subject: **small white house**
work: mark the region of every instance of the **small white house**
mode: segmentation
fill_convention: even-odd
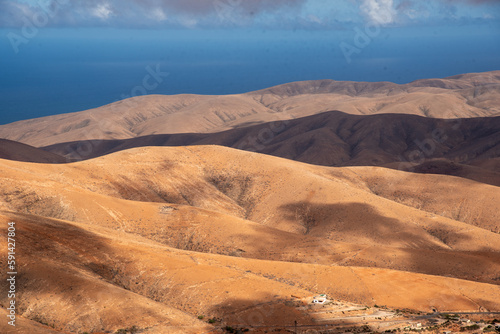
[[[316,296],[314,297],[312,301],[313,304],[322,304],[326,303],[328,299],[326,295],[324,294],[320,294],[322,295]]]

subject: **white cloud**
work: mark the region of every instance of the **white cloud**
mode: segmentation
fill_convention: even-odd
[[[111,9],[110,5],[108,3],[104,3],[98,5],[91,11],[92,15],[99,18],[103,20],[105,20],[109,18],[113,12]]]
[[[16,8],[25,16],[33,15],[33,13],[29,5],[19,3],[11,2],[9,0],[9,4],[12,6]]]
[[[396,11],[394,7],[394,0],[363,0],[361,7],[362,11],[369,20],[373,21],[378,24],[383,25],[389,24],[394,22],[396,18]]]
[[[390,25],[420,24],[430,22],[451,21],[468,20],[472,19],[485,21],[500,20],[498,13],[500,6],[500,0],[439,0],[433,1],[411,0],[341,0],[337,1],[321,0],[63,0],[0,0],[0,27],[23,27],[26,18],[32,18],[37,12],[53,12],[49,25],[56,26],[108,26],[127,27],[144,26],[202,28],[208,27],[255,26],[267,28],[279,28],[288,27],[350,29],[352,24],[361,24],[363,20],[383,26]]]
[[[151,13],[151,17],[159,22],[164,21],[167,19],[167,15],[165,13],[162,8],[156,7],[158,8],[153,9]]]

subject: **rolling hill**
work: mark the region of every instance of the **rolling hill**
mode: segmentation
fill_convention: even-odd
[[[0,181],[0,234],[8,235],[9,223],[15,225],[17,327],[0,322],[0,333],[208,333],[279,333],[319,331],[350,332],[379,332],[409,329],[461,332],[469,328],[449,313],[469,312],[469,318],[493,320],[500,311],[500,157],[500,71],[416,81],[405,85],[325,80],[291,83],[244,94],[221,96],[182,95],[137,97],[87,111],[28,120],[0,126]],[[12,240],[0,244],[0,265],[7,269]],[[10,298],[0,294],[0,316],[7,317]],[[7,292],[10,282],[2,279],[0,289]]]
[[[469,201],[481,194],[498,204],[500,193],[497,187],[449,176],[441,176],[439,186],[433,177],[374,167],[335,168],[310,165],[285,159],[216,146],[136,148],[81,162],[68,164],[37,164],[0,160],[0,217],[3,234],[11,221],[16,222],[19,263],[24,267],[18,281],[21,325],[31,331],[43,324],[45,332],[110,331],[136,326],[146,333],[208,333],[225,327],[292,326],[294,321],[313,326],[318,324],[317,314],[308,312],[299,300],[324,292],[334,300],[372,307],[376,304],[396,309],[455,311],[499,311],[500,234],[489,231],[482,215],[477,224],[458,221],[405,204],[401,199],[420,199],[424,189],[413,187],[412,182],[436,191],[427,195],[435,201],[435,207],[448,208],[456,198],[448,198],[447,189],[470,188],[461,194]],[[391,191],[401,189],[400,199],[391,199]],[[202,315],[207,319],[215,319],[214,325],[198,319]],[[5,311],[6,296],[0,296],[0,304]]]
[[[305,309],[300,301],[321,291],[335,300],[353,300],[369,310],[375,303],[389,307],[411,307],[424,310],[439,308],[443,310],[494,310],[500,308],[495,297],[500,291],[498,286],[442,277],[368,268],[331,266],[246,259],[178,250],[130,234],[88,225],[20,214],[2,213],[0,220],[3,226],[10,221],[15,221],[20,234],[19,243],[27,245],[20,250],[19,258],[25,265],[23,277],[19,282],[24,287],[19,294],[19,327],[15,333],[34,330],[38,333],[93,332],[115,332],[120,329],[135,328],[143,333],[222,333],[221,328],[257,328],[251,331],[259,333],[259,327],[268,326],[275,329],[282,327],[292,328],[295,320],[302,325],[323,326],[329,322],[321,322]],[[0,326],[3,333],[13,333],[3,321]],[[213,320],[213,324],[197,319],[202,316]],[[0,301],[3,305],[6,299],[2,295]]]
[[[495,164],[486,165],[484,162],[500,157],[500,117],[460,119],[448,120],[422,117],[412,115],[390,114],[363,116],[346,114],[341,112],[328,112],[289,121],[268,123],[211,134],[185,134],[155,135],[122,140],[100,140],[63,143],[42,148],[71,160],[79,160],[92,158],[135,147],[156,146],[219,145],[267,154],[318,165],[335,166],[384,166],[396,169],[418,172],[459,176],[494,185],[500,185],[500,174]]]
[[[484,272],[481,281],[492,282],[497,278],[495,266],[487,259],[498,251],[498,234],[488,231],[497,229],[498,216],[487,209],[500,200],[498,187],[441,175],[438,189],[435,175],[420,175],[377,168],[357,167],[340,169],[322,167],[220,147],[203,146],[186,148],[138,148],[83,162],[66,165],[23,165],[21,169],[18,162],[3,161],[2,166],[0,209],[91,224],[137,233],[175,247],[186,243],[205,251],[211,250],[219,254],[249,254],[253,257],[279,260],[318,261],[311,253],[309,244],[333,243],[327,248],[348,250],[344,257],[340,251],[325,257],[324,261],[386,267],[395,269],[416,271],[477,280],[476,271]],[[423,264],[414,265],[407,259],[389,260],[402,249],[407,255],[421,253],[421,248],[442,254],[433,261],[441,264],[428,271]],[[457,200],[474,206],[474,220],[456,221],[461,218],[456,209]],[[475,260],[468,270],[454,271],[458,262],[466,260],[458,256],[461,251],[463,256]],[[367,248],[372,250],[349,261],[351,254]],[[302,246],[304,257],[293,255]],[[270,246],[263,245],[261,241],[271,238]],[[244,230],[252,227],[252,238]],[[297,240],[288,252],[290,240]],[[204,217],[210,217],[211,225],[206,223]],[[215,240],[228,233],[227,239]],[[466,187],[469,192],[457,192]],[[429,199],[442,198],[434,203]]]
[[[22,121],[0,126],[0,137],[39,147],[65,142],[99,139],[103,140],[124,139],[157,134],[192,133],[213,133],[246,126],[281,120],[288,120],[313,115],[331,110],[339,110],[346,113],[359,115],[404,113],[436,118],[462,118],[498,116],[500,111],[498,104],[500,89],[500,71],[460,75],[443,79],[420,80],[403,85],[386,82],[377,83],[357,82],[343,82],[327,80],[299,82],[286,84],[259,91],[244,94],[221,96],[207,96],[185,95],[168,96],[154,95],[136,97],[91,110]]]

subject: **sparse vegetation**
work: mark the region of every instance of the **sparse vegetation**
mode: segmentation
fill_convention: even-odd
[[[38,315],[36,315],[32,320],[46,326],[50,326],[48,322],[45,319]],[[52,325],[51,327],[53,327]]]
[[[450,321],[450,320],[453,321],[458,321],[459,319],[459,318],[458,314],[441,314],[441,316],[442,318],[447,320]]]
[[[460,329],[461,332],[469,331],[473,331],[478,329],[480,328],[477,324],[473,324],[473,325],[462,327]]]
[[[360,331],[363,332],[371,332],[371,328],[367,325],[364,325],[360,327]]]
[[[494,327],[491,325],[486,326],[483,330],[483,332],[492,332],[496,331]]]
[[[242,174],[237,172],[221,171],[215,171],[211,169],[205,169],[206,180],[217,188],[221,192],[233,200],[246,211],[245,216],[247,218],[255,205],[255,198],[251,195],[251,190],[254,180],[251,176]]]
[[[430,109],[428,106],[422,105],[420,107],[419,105],[419,109],[426,117],[430,117],[431,116]]]
[[[204,241],[208,239],[206,235],[201,235],[195,230],[187,230],[189,231],[179,233],[176,239],[173,243],[173,247],[178,249],[190,251],[205,252],[210,252],[210,248],[208,244]]]
[[[295,214],[295,218],[305,229],[304,234],[306,235],[310,233],[311,229],[317,225],[317,219],[315,218],[313,213],[311,209],[311,205],[309,204],[302,204],[297,208],[296,209]]]
[[[388,198],[394,200],[395,202],[421,210],[422,209],[427,206],[427,202],[425,198],[420,198],[414,194],[409,194],[399,190],[396,190],[392,195],[388,196],[387,197]],[[375,190],[371,190],[377,195],[381,195],[382,197],[386,197],[386,196],[383,195],[381,191],[375,192]]]
[[[139,327],[138,329],[135,325],[129,328],[124,329],[120,329],[115,332],[117,334],[136,334],[140,333]]]
[[[465,199],[463,199],[458,206],[454,207],[450,215],[451,218],[458,221],[474,225],[479,220],[482,215],[482,212],[474,211],[474,205],[471,205],[470,202]]]
[[[231,256],[236,257],[242,257],[242,253],[246,252],[245,251],[240,249],[235,249],[237,250],[233,250],[227,255]]]

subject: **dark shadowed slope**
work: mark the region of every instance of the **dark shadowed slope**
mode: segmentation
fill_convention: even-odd
[[[495,164],[486,164],[482,167],[474,165],[477,162],[472,162],[469,164],[463,164],[445,159],[429,159],[422,163],[414,166],[408,166],[408,170],[416,173],[427,174],[433,174],[455,176],[469,179],[483,183],[498,186],[500,186],[500,171],[495,170]],[[383,166],[386,167],[396,169],[405,170],[405,166],[398,163],[394,163]],[[494,159],[488,159],[483,161],[494,161]]]
[[[65,158],[56,154],[39,149],[28,145],[13,141],[4,139],[0,139],[0,159],[4,159],[20,161],[24,162],[45,163],[64,163],[68,161]]]
[[[483,163],[483,167],[462,167],[479,160],[486,161],[500,156],[500,117],[447,120],[421,117],[413,115],[393,114],[363,116],[346,114],[338,111],[324,113],[294,120],[269,123],[212,134],[179,134],[146,136],[126,140],[88,141],[59,144],[43,148],[49,151],[74,160],[84,160],[135,147],[158,146],[218,145],[263,153],[298,161],[327,166],[381,166],[424,173],[446,174],[476,179],[476,174],[479,181],[496,185],[500,185],[500,178],[497,171],[488,171],[486,175],[482,175],[488,165]],[[445,159],[438,163],[434,159]]]

